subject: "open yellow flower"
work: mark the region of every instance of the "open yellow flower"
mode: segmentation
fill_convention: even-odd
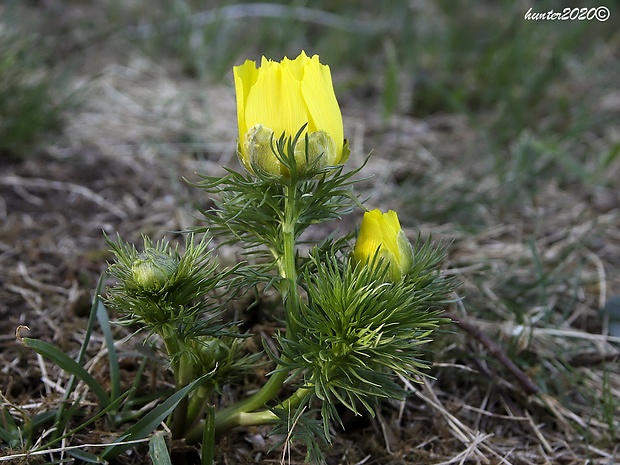
[[[245,168],[252,173],[262,172],[273,175],[287,175],[286,170],[273,152],[271,142],[277,140],[283,135],[288,138],[293,138],[305,124],[306,126],[295,148],[294,157],[301,173],[306,165],[306,156],[313,166],[321,167],[343,163],[347,155],[344,145],[344,133],[342,117],[334,91],[329,67],[320,63],[318,55],[309,58],[303,51],[295,60],[285,58],[280,62],[274,62],[263,57],[259,69],[254,61],[247,60],[244,64],[233,68],[237,101],[237,110],[239,134],[239,157]],[[307,148],[305,141],[306,135],[308,139]]]
[[[413,262],[413,253],[411,244],[402,230],[396,212],[391,210],[385,213],[375,209],[364,214],[360,230],[353,253],[353,261],[357,263],[367,263],[372,260],[376,253],[378,258],[383,258],[385,263],[389,264],[390,273],[393,281],[398,281],[411,269]]]

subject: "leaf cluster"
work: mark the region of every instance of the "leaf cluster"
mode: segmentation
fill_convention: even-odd
[[[269,435],[276,437],[281,437],[282,439],[274,444],[271,449],[272,450],[284,445],[296,442],[301,442],[306,448],[306,462],[314,464],[321,465],[325,463],[325,458],[322,448],[328,445],[329,442],[324,432],[323,425],[320,419],[317,419],[317,411],[303,407],[295,410],[289,409],[274,409],[273,411],[278,417],[278,419]]]
[[[431,332],[446,320],[439,316],[455,284],[440,273],[439,266],[444,252],[418,240],[414,248],[414,268],[399,282],[390,282],[388,265],[377,257],[368,265],[354,265],[348,258],[338,259],[336,255],[311,254],[310,260],[314,263],[315,273],[306,272],[303,279],[307,284],[308,302],[302,304],[296,317],[298,331],[295,337],[281,336],[282,354],[277,361],[286,369],[303,376],[304,383],[321,402],[325,436],[329,437],[329,424],[331,420],[340,421],[335,405],[339,402],[358,415],[360,404],[373,415],[373,402],[381,398],[403,399],[405,393],[395,381],[396,374],[412,379],[429,367],[430,362],[424,359],[421,346],[429,341]]]
[[[264,249],[257,251],[257,247],[266,247],[272,257],[280,257],[283,253],[283,243],[284,205],[288,196],[293,196],[287,200],[296,205],[295,218],[295,240],[310,226],[340,218],[351,211],[359,202],[352,188],[355,182],[353,178],[360,169],[343,173],[344,165],[318,167],[308,162],[303,168],[298,168],[294,155],[294,148],[303,129],[293,138],[280,137],[277,141],[272,141],[272,149],[288,176],[274,176],[266,173],[244,174],[229,170],[227,175],[223,177],[201,176],[202,180],[194,184],[209,193],[214,200],[214,206],[209,210],[201,210],[210,225],[209,230],[216,236],[227,237],[225,243],[241,243],[248,253],[264,254]]]
[[[258,366],[261,353],[244,353],[244,339],[238,334],[232,332],[218,337],[202,337],[192,340],[190,353],[195,355],[194,367],[199,368],[201,374],[211,374],[210,381],[215,391],[220,392],[224,384],[229,383],[239,379],[250,372]]]
[[[160,333],[162,326],[173,326],[179,329],[189,337],[214,334],[222,326],[213,324],[221,310],[221,306],[211,293],[216,289],[223,286],[225,278],[230,274],[231,270],[219,271],[217,263],[211,259],[208,240],[204,237],[200,242],[196,243],[192,234],[186,239],[186,251],[181,255],[178,251],[178,247],[172,248],[167,242],[159,241],[154,244],[148,237],[144,236],[144,252],[140,253],[134,245],[124,242],[119,236],[116,243],[107,238],[116,259],[109,267],[109,274],[117,279],[117,283],[107,291],[106,302],[111,308],[119,312],[127,323],[142,323],[153,332]],[[162,260],[167,258],[175,265],[156,286],[146,286],[137,280],[135,274],[135,265],[148,261]]]
[[[117,260],[109,265],[108,273],[117,279],[116,285],[108,289],[106,303],[122,315],[125,324],[137,323],[162,337],[173,366],[183,366],[186,374],[190,373],[193,379],[206,374],[209,380],[207,387],[219,390],[223,384],[242,375],[255,366],[260,354],[245,354],[242,340],[234,321],[220,321],[227,302],[234,298],[234,289],[230,289],[230,277],[235,268],[220,271],[216,262],[211,259],[210,241],[205,237],[196,243],[192,234],[187,239],[183,255],[178,252],[178,246],[173,248],[166,242],[159,241],[154,244],[148,237],[144,237],[144,252],[139,252],[133,245],[126,243],[119,237],[116,243],[107,239]],[[146,270],[153,271],[154,277],[150,283],[136,277],[136,267],[152,266]],[[218,295],[219,291],[233,291],[224,296]]]

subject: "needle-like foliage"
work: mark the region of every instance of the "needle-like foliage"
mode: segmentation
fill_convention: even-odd
[[[162,325],[176,327],[189,336],[214,334],[214,330],[222,327],[212,324],[222,308],[210,293],[230,274],[231,270],[218,271],[216,262],[211,259],[208,240],[204,238],[196,244],[193,236],[189,236],[186,242],[186,250],[182,255],[163,240],[154,244],[148,237],[144,237],[144,252],[138,252],[134,245],[126,243],[119,237],[117,242],[108,241],[117,260],[109,266],[109,272],[118,282],[108,290],[107,304],[122,315],[122,319],[128,322],[138,322],[145,325],[153,332],[158,332]]]
[[[352,187],[354,183],[353,177],[359,170],[344,172],[344,165],[315,167],[310,163],[305,167],[303,179],[299,179],[297,163],[293,154],[303,129],[303,126],[294,138],[281,137],[277,140],[272,141],[272,149],[289,174],[288,178],[275,177],[268,174],[243,174],[230,170],[224,178],[205,176],[201,176],[202,180],[195,185],[202,188],[214,198],[215,206],[210,210],[202,212],[210,224],[209,229],[213,235],[228,235],[227,243],[241,242],[245,249],[252,249],[258,246],[264,246],[276,257],[282,254],[282,232],[281,225],[284,219],[285,186],[289,186],[296,207],[295,238],[299,237],[309,226],[337,219],[352,211],[353,207],[359,203]]]
[[[325,436],[329,438],[329,425],[332,420],[340,421],[335,407],[339,402],[358,415],[360,405],[373,415],[375,401],[380,398],[402,399],[405,393],[395,381],[397,374],[413,380],[430,366],[430,361],[423,357],[421,346],[429,341],[432,331],[444,321],[439,315],[453,289],[453,282],[442,275],[439,269],[443,251],[435,248],[428,242],[422,245],[419,240],[414,247],[414,268],[400,282],[390,282],[388,267],[378,258],[367,265],[355,265],[348,259],[339,260],[335,254],[310,255],[315,271],[306,273],[303,279],[307,284],[308,302],[301,305],[296,316],[298,331],[295,341],[285,336],[279,338],[284,350],[278,362],[287,369],[303,375],[304,385],[321,401]]]

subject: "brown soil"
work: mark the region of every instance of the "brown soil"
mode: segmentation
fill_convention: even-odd
[[[429,379],[414,387],[407,403],[385,404],[375,418],[348,418],[327,453],[328,464],[415,464],[419,463],[542,464],[612,463],[620,452],[620,376],[617,343],[605,338],[607,324],[598,311],[612,295],[620,294],[620,199],[618,195],[618,167],[611,168],[607,186],[545,184],[533,203],[505,212],[476,210],[484,225],[472,234],[452,222],[441,223],[404,221],[411,239],[421,232],[451,243],[446,271],[460,276],[465,301],[449,309],[484,331],[503,348],[541,388],[541,395],[528,396],[516,378],[474,337],[452,327],[434,342],[438,362]],[[206,86],[178,72],[176,63],[155,63],[134,50],[120,57],[101,53],[86,57],[70,85],[77,87],[88,81],[85,103],[67,115],[65,131],[49,139],[43,156],[0,165],[0,393],[14,417],[45,410],[59,401],[68,375],[21,345],[15,331],[23,325],[19,335],[43,339],[75,357],[82,341],[94,288],[111,255],[103,233],[140,244],[140,234],[177,241],[180,231],[196,224],[196,206],[207,206],[210,200],[182,179],[196,180],[195,173],[222,174],[222,166],[239,167],[234,154],[236,131],[234,97],[231,82]],[[373,196],[368,207],[413,208],[400,184],[430,172],[446,192],[472,173],[455,161],[476,144],[476,133],[459,114],[423,119],[401,116],[384,123],[375,102],[361,101],[349,93],[341,99],[352,150],[350,167],[360,166],[369,150],[377,151],[363,173],[374,173],[374,178],[360,184],[361,191]],[[217,464],[302,463],[305,451],[295,445],[289,454],[281,449],[268,452],[273,442],[265,428],[241,428],[220,439],[216,456]],[[563,279],[548,284],[549,309],[522,302],[532,292],[536,266],[532,250],[537,250],[545,267]],[[71,438],[71,444],[96,444],[111,440],[118,432],[99,430],[97,425]],[[128,341],[121,349],[125,381],[130,383],[137,366],[130,353],[142,344]],[[195,449],[173,442],[173,463],[200,463]],[[118,463],[150,464],[145,444]],[[512,279],[523,295],[498,295],[506,277]],[[555,332],[536,323],[546,310],[554,312]],[[96,330],[86,359],[97,356],[102,346],[102,337]],[[171,381],[168,374],[152,371],[148,378],[160,387]],[[524,306],[524,323],[516,320],[505,302]],[[102,363],[90,368],[105,383],[105,367]],[[223,261],[234,260],[238,250],[222,249]],[[130,330],[119,326],[114,331],[120,341]],[[499,186],[480,185],[481,192],[499,192]],[[611,413],[611,426],[602,414],[605,408]],[[251,384],[264,382],[260,376],[246,380]],[[88,412],[97,410],[87,395]],[[272,321],[256,321],[257,328]],[[239,395],[233,386],[227,394]]]

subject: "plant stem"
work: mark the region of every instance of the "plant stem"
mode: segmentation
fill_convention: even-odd
[[[295,314],[298,310],[299,306],[299,296],[297,278],[296,249],[296,239],[298,216],[299,214],[297,204],[297,182],[292,178],[289,184],[284,185],[285,202],[284,209],[284,220],[281,226],[282,231],[283,251],[282,259],[280,270],[285,283],[283,287],[283,297],[286,313],[287,337],[292,338],[297,331]]]
[[[286,372],[280,372],[273,375],[261,390],[252,396],[236,404],[226,408],[216,414],[214,424],[214,431],[218,434],[224,433],[228,430],[237,426],[253,426],[278,422],[279,416],[270,410],[264,410],[256,412],[251,411],[264,406],[268,399],[269,391],[273,391],[274,396],[277,392],[282,383],[278,384],[279,380],[275,380],[279,375],[286,374]],[[313,389],[306,387],[301,387],[294,394],[280,404],[276,409],[281,409],[289,412],[297,408]],[[190,430],[186,436],[186,442],[190,444],[198,442],[204,434],[205,422],[202,421]],[[282,376],[282,382],[285,380],[286,376]]]
[[[241,426],[253,426],[277,422],[280,417],[277,414],[270,410],[257,411],[259,412],[241,413],[238,416],[238,424]],[[303,387],[298,389],[295,393],[275,408],[274,410],[283,410],[290,414],[295,409],[299,406],[302,402],[312,391],[312,389],[307,387]]]
[[[297,223],[299,216],[297,202],[297,181],[291,178],[290,183],[283,185],[284,193],[284,217],[280,225],[282,236],[282,255],[275,255],[282,280],[280,288],[286,312],[286,322],[287,336],[295,333],[295,322],[294,315],[299,306],[299,297],[297,281],[296,244]],[[250,413],[262,407],[277,395],[288,375],[286,370],[275,372],[261,389],[253,395],[226,408],[217,413],[215,417],[215,430],[220,433],[250,421],[257,421],[261,424],[274,419],[272,412],[262,412]],[[186,440],[190,443],[199,441],[202,434],[203,422],[190,429],[186,435]]]
[[[204,424],[202,446],[202,450],[201,465],[212,465],[214,459],[215,437],[215,406],[210,404],[206,407],[206,418]]]
[[[215,424],[217,432],[225,431],[239,424],[237,421],[239,414],[253,411],[264,406],[267,402],[275,397],[278,393],[281,387],[289,374],[285,371],[281,371],[273,374],[266,383],[259,391],[235,405],[224,409],[216,416]]]
[[[291,178],[289,183],[283,183],[284,195],[284,217],[280,225],[282,236],[282,254],[275,257],[278,263],[278,268],[282,279],[280,288],[286,313],[286,329],[288,338],[293,336],[297,331],[295,314],[298,310],[300,304],[296,255],[296,244],[297,226],[299,215],[297,202],[298,186],[296,178]],[[228,407],[217,413],[215,417],[215,430],[220,433],[243,424],[261,424],[274,421],[278,418],[270,411],[253,412],[263,407],[277,395],[288,375],[288,371],[282,370],[274,373],[260,390],[251,396]],[[186,440],[190,443],[199,441],[202,434],[203,422],[190,429],[186,435]]]
[[[168,327],[164,327],[162,331],[163,341],[169,356],[173,359],[172,365],[175,379],[175,390],[178,391],[193,381],[193,374],[192,363],[188,353],[182,350],[178,336],[174,328]],[[172,420],[171,430],[173,438],[179,438],[183,437],[186,427],[188,404],[188,400],[185,396],[174,410]]]
[[[261,389],[251,396],[223,409],[216,414],[215,421],[215,428],[218,433],[223,432],[240,425],[239,420],[243,414],[247,413],[262,407],[270,400],[276,396],[288,375],[287,371],[282,371],[273,374]],[[191,444],[200,441],[203,433],[204,423],[200,422],[189,430],[186,435],[186,441]]]
[[[208,401],[211,394],[211,387],[208,383],[207,385],[201,385],[192,393],[188,403],[187,410],[186,429],[192,426],[199,418],[203,413],[207,407],[206,402]]]

